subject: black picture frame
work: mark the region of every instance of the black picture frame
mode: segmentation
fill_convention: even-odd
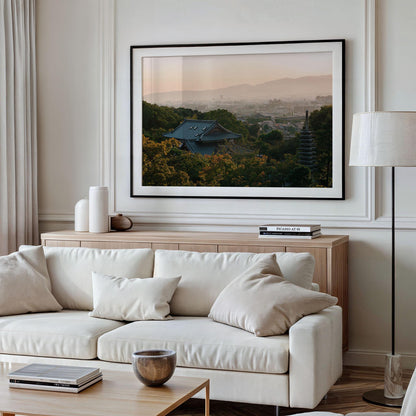
[[[260,42],[204,44],[146,45],[130,46],[130,197],[199,198],[279,199],[338,200],[345,200],[345,39],[340,39],[275,42]],[[218,66],[228,59],[247,59],[247,63],[262,59],[275,59],[276,66],[284,54],[289,59],[311,59],[319,61],[319,55],[326,64],[325,68],[331,67],[330,81],[331,91],[331,110],[326,109],[326,113],[331,115],[332,126],[331,149],[332,154],[330,158],[331,169],[331,186],[312,185],[306,186],[241,186],[235,185],[229,186],[179,185],[151,183],[149,186],[143,179],[143,153],[143,119],[148,126],[147,119],[143,117],[143,106],[150,104],[157,107],[171,107],[164,104],[163,100],[174,102],[172,109],[177,109],[177,95],[156,91],[146,95],[144,83],[151,79],[151,85],[161,83],[165,76],[158,74],[158,66],[162,68],[161,74],[167,66],[162,63],[169,62],[169,69],[177,66],[183,69],[183,74],[180,70],[173,71],[181,82],[187,84],[186,72],[187,62],[200,61],[199,65],[204,65],[204,58],[210,57],[211,61],[208,70],[218,61]],[[192,153],[190,149],[191,142],[182,134],[179,139],[172,127],[163,134],[169,135],[179,142],[181,147]],[[314,109],[319,103],[319,99],[324,103],[330,99],[325,95],[316,100],[304,98],[305,108]],[[293,122],[287,122],[288,130],[295,125],[299,126],[299,110],[293,110]],[[223,133],[236,135],[226,140],[238,143],[237,134],[225,126]],[[300,163],[293,165],[293,158],[289,158],[288,172],[294,172]],[[290,106],[289,101],[282,100],[282,111],[286,111]],[[301,92],[297,90],[293,93],[298,95],[293,100],[293,107],[299,101]],[[154,103],[143,103],[144,96],[154,98]],[[322,91],[328,91],[328,76],[323,83]],[[299,171],[305,166],[313,173],[314,161],[311,165],[301,165]],[[270,119],[279,120],[286,120],[282,117],[272,115]],[[182,130],[192,122],[186,118]],[[201,120],[193,127],[201,125],[210,126]],[[202,101],[195,104],[199,108],[205,106]],[[159,165],[155,162],[146,164],[153,167]],[[294,137],[299,137],[303,130],[296,132]],[[311,154],[311,149],[307,148],[304,154]],[[277,96],[271,96],[269,101],[276,100]],[[255,106],[261,107],[261,102],[256,101]],[[309,141],[308,136],[301,139],[305,142]],[[181,91],[184,98],[186,91]],[[208,158],[217,153],[210,153]],[[315,133],[309,131],[313,138]],[[186,99],[182,107],[187,105]],[[193,156],[199,152],[197,148]],[[193,109],[200,112],[197,107]],[[314,174],[310,173],[309,178]]]

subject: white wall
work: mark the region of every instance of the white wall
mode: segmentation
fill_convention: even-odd
[[[42,231],[72,227],[73,204],[87,193],[89,185],[103,182],[112,189],[112,209],[134,216],[137,228],[203,229],[212,230],[228,228],[232,231],[254,231],[259,223],[278,221],[315,221],[323,224],[327,233],[350,234],[350,350],[346,356],[346,363],[382,365],[384,352],[389,350],[390,294],[389,171],[346,167],[346,201],[221,200],[129,198],[129,45],[259,41],[346,38],[346,152],[348,160],[349,137],[352,113],[376,107],[381,110],[415,110],[416,82],[413,75],[416,60],[414,27],[416,10],[413,0],[390,1],[338,0],[257,0],[212,0],[208,2],[188,0],[87,0],[37,0],[37,23],[40,165],[40,209]],[[416,197],[413,192],[416,172],[414,168],[398,169],[398,227],[397,240],[398,314],[397,349],[407,356],[407,365],[416,364],[416,331],[414,294],[416,290],[416,253],[414,241],[416,234]],[[372,60],[375,39],[377,59]]]
[[[117,0],[116,21],[116,166],[117,180],[115,188],[115,209],[136,216],[139,222],[143,222],[191,225],[196,224],[218,224],[223,222],[237,226],[257,225],[265,220],[274,221],[287,217],[309,217],[317,221],[328,220],[337,225],[347,217],[360,220],[366,217],[366,182],[361,179],[366,174],[357,170],[350,172],[348,167],[347,198],[343,203],[317,201],[259,200],[193,199],[162,200],[155,198],[129,199],[129,181],[122,178],[129,178],[129,141],[120,139],[129,137],[129,81],[130,73],[128,47],[132,45],[175,43],[204,43],[250,41],[318,39],[330,39],[347,38],[349,42],[346,53],[347,90],[351,91],[346,102],[346,116],[350,119],[353,107],[363,109],[363,92],[365,88],[365,77],[356,62],[362,62],[364,47],[365,2],[357,0],[347,2],[327,0],[312,2],[303,0],[281,1],[232,1],[212,0],[208,2],[198,2],[198,8],[192,0],[140,2],[133,0]],[[351,131],[348,124],[347,134]]]
[[[72,220],[74,203],[88,194],[89,185],[99,183],[99,84],[99,23],[97,10],[100,0],[41,0],[36,3],[37,34],[38,139],[39,151],[39,205],[40,219]]]

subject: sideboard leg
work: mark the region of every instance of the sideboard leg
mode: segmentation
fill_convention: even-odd
[[[275,406],[275,416],[279,416],[279,406]]]

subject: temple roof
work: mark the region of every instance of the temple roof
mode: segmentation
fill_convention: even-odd
[[[181,124],[172,131],[164,134],[164,137],[175,138],[179,140],[184,140],[208,142],[219,142],[228,139],[238,139],[242,135],[234,133],[220,125],[216,120],[201,120],[185,119]]]
[[[209,155],[215,153],[217,147],[220,142],[231,139],[237,139],[241,138],[241,134],[234,133],[220,125],[216,120],[203,120],[185,119],[181,124],[172,131],[164,134],[164,137],[173,138],[180,140],[185,148],[194,153],[207,154]]]

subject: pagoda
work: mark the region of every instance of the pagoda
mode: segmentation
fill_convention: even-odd
[[[312,133],[309,129],[308,110],[306,113],[305,122],[300,134],[300,144],[298,150],[299,161],[301,165],[308,167],[312,172],[315,168],[315,160],[316,150]]]

